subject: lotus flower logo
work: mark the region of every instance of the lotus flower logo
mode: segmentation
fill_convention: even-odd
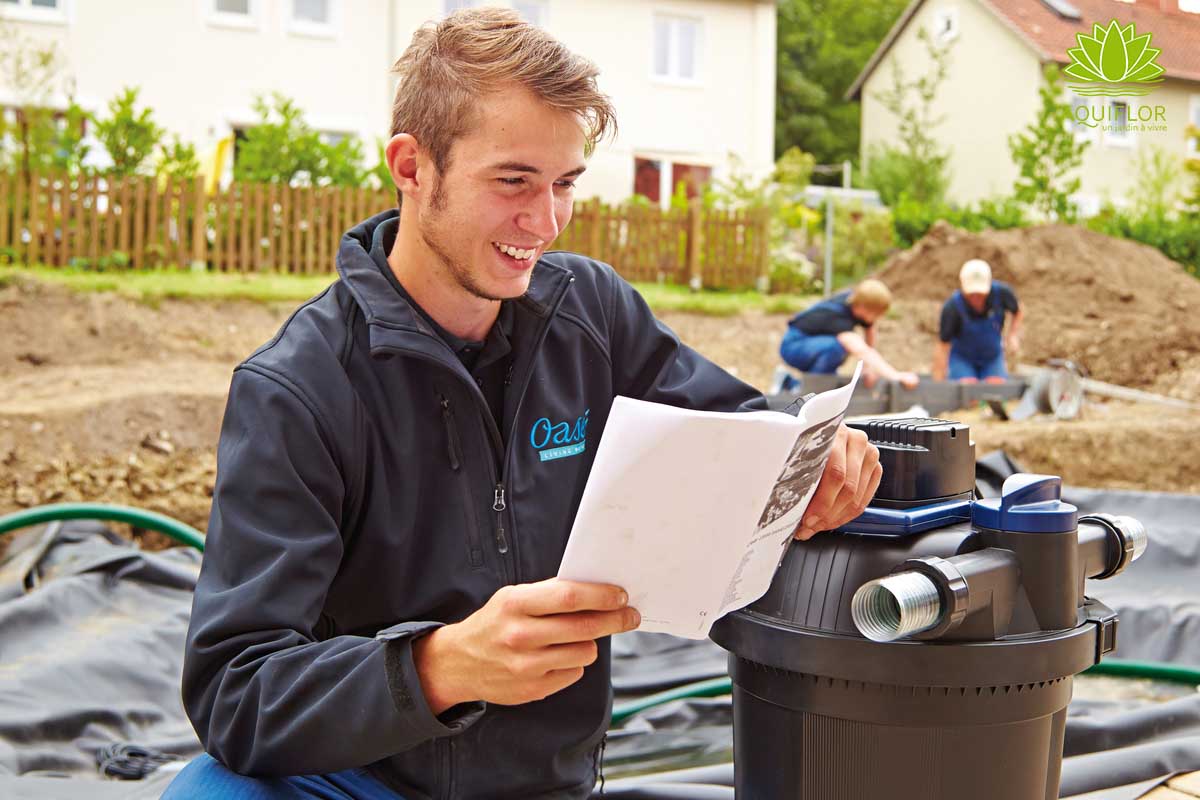
[[[1116,85],[1123,83],[1161,83],[1164,69],[1155,62],[1161,50],[1151,46],[1151,34],[1137,35],[1133,22],[1123,28],[1114,18],[1106,28],[1094,23],[1091,36],[1081,33],[1075,34],[1079,46],[1067,50],[1072,62],[1065,70],[1066,74],[1078,80],[1106,84],[1101,86],[1071,86],[1078,94],[1114,96],[1147,94],[1151,89],[1145,87]]]

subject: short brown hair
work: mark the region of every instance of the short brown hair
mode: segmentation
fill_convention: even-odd
[[[422,25],[392,71],[400,76],[392,111],[391,135],[410,133],[429,154],[440,173],[446,171],[453,142],[467,133],[473,124],[476,101],[508,84],[518,84],[552,107],[576,114],[583,124],[589,149],[617,127],[611,100],[596,87],[597,66],[575,54],[542,29],[523,20],[516,11],[500,7],[459,10],[439,22]]]
[[[849,298],[849,304],[858,304],[867,309],[881,313],[886,312],[892,303],[892,294],[884,283],[876,279],[865,279],[856,286]]]

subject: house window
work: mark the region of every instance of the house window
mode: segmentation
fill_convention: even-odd
[[[701,21],[696,19],[655,14],[653,40],[653,75],[658,78],[688,82],[698,82],[700,77],[699,65],[701,41]]]
[[[1090,117],[1092,110],[1088,97],[1072,94],[1071,100],[1072,128],[1077,139],[1093,141],[1099,128],[1095,120]]]
[[[1188,141],[1187,150],[1189,157],[1193,157],[1200,156],[1200,125],[1200,94],[1194,94],[1190,96],[1189,107],[1189,114],[1188,119],[1190,124],[1195,130],[1196,135],[1189,137]]]
[[[1134,137],[1131,127],[1130,103],[1123,100],[1110,100],[1105,120],[1102,124],[1104,131],[1106,143],[1115,146],[1128,147],[1133,145]]]
[[[534,25],[545,27],[548,20],[548,0],[515,0],[513,6],[523,19]]]
[[[259,24],[258,17],[260,0],[209,0],[210,4],[209,9],[208,22],[213,25],[224,27],[246,29],[257,29]]]
[[[34,22],[63,23],[67,22],[66,9],[67,0],[0,0],[0,16],[11,19]]]
[[[703,191],[704,187],[711,179],[711,167],[705,166],[645,157],[635,157],[634,193],[645,197],[655,204],[665,208],[669,207],[672,196],[681,184],[688,200],[698,198]]]
[[[340,0],[290,0],[291,11],[288,23],[289,32],[300,35],[324,38],[334,38],[338,30],[338,14],[340,10]]]
[[[939,42],[949,42],[957,38],[959,32],[958,13],[957,8],[944,8],[936,11],[934,18],[934,39]]]

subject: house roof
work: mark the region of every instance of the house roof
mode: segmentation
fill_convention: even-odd
[[[999,21],[1011,30],[1045,62],[1071,63],[1066,51],[1076,46],[1076,33],[1091,33],[1093,22],[1102,24],[1115,17],[1122,25],[1133,22],[1138,33],[1152,33],[1152,46],[1161,49],[1157,62],[1165,71],[1164,76],[1200,83],[1200,14],[1177,11],[1163,11],[1156,4],[1141,2],[1129,3],[1118,0],[1069,0],[1069,4],[1079,11],[1079,19],[1064,18],[1042,0],[977,0],[981,5],[994,14]],[[911,1],[846,93],[847,99],[857,99],[866,81],[926,0]]]

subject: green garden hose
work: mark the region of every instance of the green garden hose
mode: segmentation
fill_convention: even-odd
[[[102,520],[126,523],[142,529],[157,531],[185,545],[204,551],[204,535],[189,525],[159,513],[125,506],[96,503],[63,503],[36,507],[16,512],[0,517],[0,534],[54,521],[78,519]]]
[[[1165,663],[1120,659],[1107,659],[1085,670],[1084,674],[1149,679],[1200,686],[1200,669]],[[612,724],[618,724],[641,711],[679,699],[712,697],[729,694],[732,687],[730,677],[720,677],[688,684],[615,706],[612,715]]]

